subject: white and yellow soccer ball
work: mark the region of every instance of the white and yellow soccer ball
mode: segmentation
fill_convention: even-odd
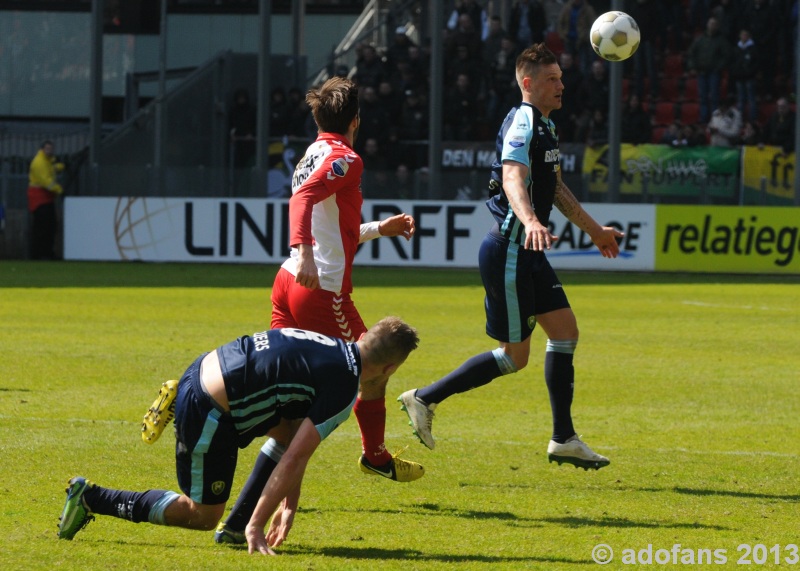
[[[590,33],[590,42],[595,52],[604,59],[610,61],[619,61],[626,60],[634,54],[639,46],[640,40],[640,31],[637,23],[630,15],[619,11],[609,11],[598,17],[593,24]]]

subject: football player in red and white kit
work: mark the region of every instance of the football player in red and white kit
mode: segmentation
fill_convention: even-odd
[[[310,90],[306,98],[318,127],[319,135],[295,168],[289,205],[291,255],[282,266],[273,283],[271,328],[302,328],[350,341],[357,341],[367,330],[350,296],[353,288],[351,280],[352,264],[359,244],[381,236],[412,238],[416,224],[410,215],[402,214],[361,225],[362,196],[361,192],[362,160],[352,148],[360,123],[357,85],[345,78],[334,77],[319,88]],[[353,410],[361,429],[363,453],[358,463],[362,472],[404,482],[416,480],[424,475],[424,469],[420,464],[394,457],[384,448],[385,413],[385,383],[377,387],[361,388]],[[240,543],[244,542],[243,532],[266,481],[263,467],[280,459],[285,445],[270,438],[262,448],[254,468],[227,520],[218,527],[214,540],[220,543]],[[287,498],[275,517],[288,520],[290,527],[297,501]]]

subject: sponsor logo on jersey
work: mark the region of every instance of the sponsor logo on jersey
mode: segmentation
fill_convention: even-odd
[[[515,148],[519,148],[523,146],[525,142],[525,138],[520,136],[515,136],[510,139],[509,144],[511,147]]]
[[[349,169],[349,165],[347,161],[343,158],[339,158],[332,162],[331,169],[334,175],[340,177],[344,177]]]
[[[553,149],[545,151],[545,156],[544,158],[545,162],[550,163],[554,162],[558,164],[559,158],[559,149]]]

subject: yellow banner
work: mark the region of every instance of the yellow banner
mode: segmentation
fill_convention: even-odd
[[[655,271],[669,271],[800,274],[800,208],[768,207],[743,208],[732,206],[683,206],[659,205],[656,210]]]
[[[768,146],[761,148],[753,146],[745,146],[742,153],[743,161],[743,182],[746,192],[762,192],[762,185],[766,193],[777,197],[790,199],[794,199],[794,171],[796,167],[796,154],[792,153],[788,155],[784,154],[780,147]]]

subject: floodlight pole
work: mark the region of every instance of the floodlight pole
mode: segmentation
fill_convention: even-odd
[[[794,206],[800,206],[800,160],[797,159],[800,157],[800,108],[796,108],[795,113],[795,145],[794,186],[793,190],[794,194]],[[797,34],[795,58],[795,66],[797,67],[800,60],[800,34]],[[800,73],[796,73],[796,82],[795,93],[800,93]]]
[[[91,39],[90,70],[91,82],[89,115],[90,123],[89,168],[89,194],[96,195],[98,191],[99,150],[102,136],[102,89],[103,75],[102,71],[103,65],[103,24],[104,0],[92,0],[91,27]]]
[[[613,62],[609,64],[610,70],[608,127],[609,125],[608,160],[608,187],[607,200],[612,203],[618,202],[621,178],[620,174],[621,154],[621,113],[623,62]],[[623,0],[612,0],[611,6],[612,10],[623,11]]]
[[[167,0],[161,0],[160,5],[159,57],[158,84],[158,93],[155,108],[154,143],[153,195],[161,197],[164,177],[164,146],[167,131],[165,117],[166,79],[167,55]]]
[[[252,174],[252,180],[255,190],[251,190],[252,196],[264,196],[266,192],[266,177],[270,132],[269,117],[270,93],[271,89],[270,80],[271,36],[271,0],[259,0],[259,38],[257,72],[257,115],[255,168]]]
[[[443,70],[443,47],[444,9],[443,0],[433,0],[431,8],[430,29],[431,45],[429,119],[429,136],[428,157],[429,179],[426,199],[438,199],[442,197],[441,180],[442,132],[442,109],[444,77]]]

